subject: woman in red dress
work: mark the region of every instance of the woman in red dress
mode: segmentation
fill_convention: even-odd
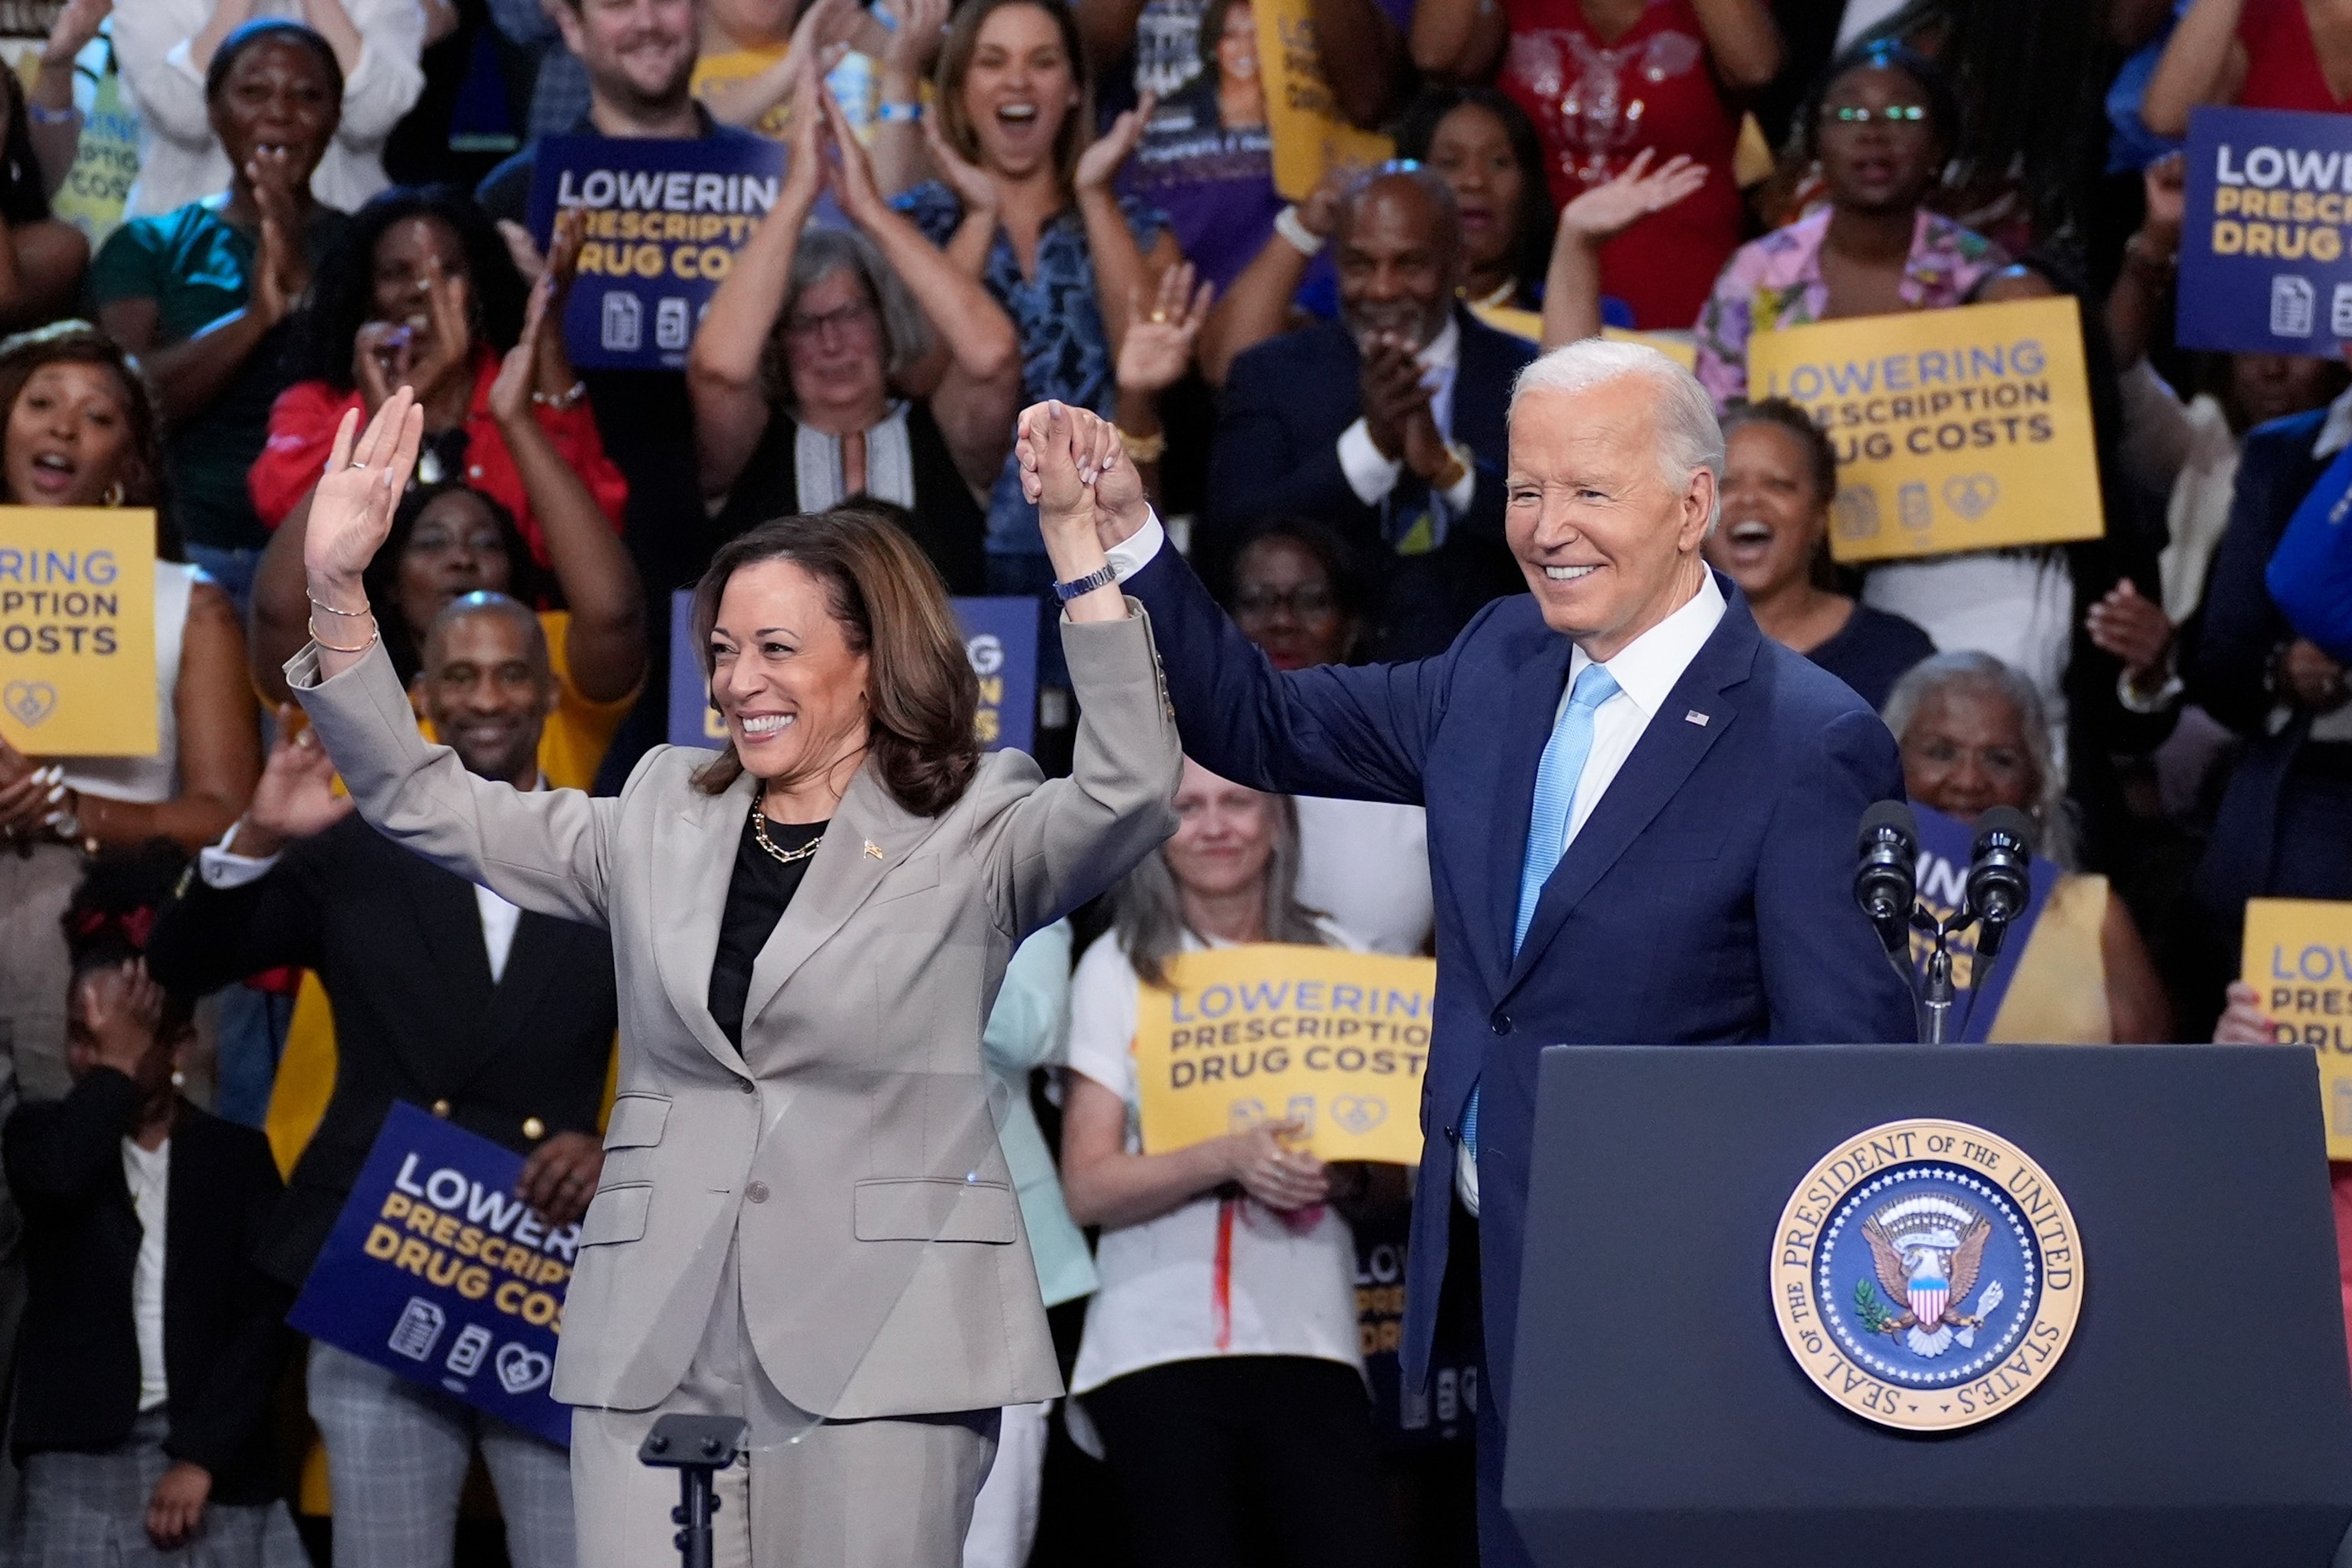
[[[2156,135],[2185,137],[2189,110],[2204,104],[2230,104],[2254,109],[2341,112],[2352,108],[2352,0],[2195,0],[2174,30],[2143,97],[2142,120]]]
[[[1685,330],[1696,321],[1717,273],[1740,240],[1741,205],[1732,170],[1739,118],[1734,96],[1769,82],[1781,64],[1780,37],[1762,0],[1423,0],[1414,16],[1412,40],[1415,61],[1425,72],[1458,79],[1482,79],[1499,66],[1498,85],[1527,110],[1542,133],[1549,186],[1559,205],[1622,174],[1634,156],[1649,149],[1656,163],[1685,154],[1707,170],[1706,184],[1685,200],[1640,221],[1601,249],[1601,291],[1630,308],[1634,326]]]

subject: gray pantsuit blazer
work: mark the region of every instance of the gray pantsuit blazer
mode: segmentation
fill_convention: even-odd
[[[746,1329],[765,1373],[787,1400],[817,1415],[850,1418],[952,1412],[1041,1400],[1062,1391],[1017,1204],[988,1108],[980,1037],[1010,954],[1023,936],[1110,886],[1170,835],[1181,753],[1143,611],[1127,622],[1064,625],[1065,647],[1082,709],[1073,777],[1047,782],[1025,753],[988,754],[960,802],[932,819],[902,810],[868,765],[856,775],[796,895],[755,962],[740,1056],[705,1005],[721,913],[755,784],[748,775],[715,797],[689,782],[710,752],[664,746],[646,756],[616,799],[562,790],[526,794],[470,775],[448,749],[425,744],[383,649],[322,684],[313,647],[289,661],[288,674],[364,818],[390,838],[523,907],[611,930],[622,1012],[619,1080],[599,1190],[583,1221],[552,1393],[572,1405],[649,1409],[676,1390],[703,1336],[730,1241],[737,1247]]]

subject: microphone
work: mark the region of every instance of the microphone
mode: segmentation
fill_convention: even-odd
[[[1859,859],[1853,887],[1857,903],[1873,923],[1890,955],[1907,954],[1910,920],[1915,900],[1917,855],[1916,818],[1906,802],[1885,799],[1870,806],[1860,821],[1857,848]]]
[[[2008,923],[2022,913],[2031,900],[2031,862],[2034,850],[2034,827],[2030,818],[2014,807],[1994,806],[1979,815],[1966,887],[1967,913],[1980,922],[1976,949],[1986,961],[1999,954]]]

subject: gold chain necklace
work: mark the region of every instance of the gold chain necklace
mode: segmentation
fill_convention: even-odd
[[[770,837],[760,801],[755,799],[751,815],[755,838],[763,849],[779,863],[788,865],[808,859],[817,852],[824,837],[822,832],[806,845],[788,851],[779,847]]]

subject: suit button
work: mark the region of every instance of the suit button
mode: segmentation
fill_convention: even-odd
[[[752,1094],[757,1092],[755,1084],[748,1079],[739,1080],[739,1088],[741,1092],[747,1094]]]
[[[525,1119],[521,1124],[520,1131],[528,1140],[537,1141],[545,1137],[547,1130],[543,1121],[535,1115]]]
[[[1498,1036],[1506,1036],[1511,1033],[1513,1028],[1513,1022],[1508,1014],[1498,1008],[1491,1015],[1490,1023],[1493,1033]]]
[[[770,1194],[769,1190],[765,1184],[754,1180],[746,1186],[744,1194],[745,1199],[753,1204],[765,1204]]]
[[[438,1118],[446,1119],[451,1115],[452,1110],[451,1102],[446,1099],[436,1100],[431,1108],[433,1114]]]

